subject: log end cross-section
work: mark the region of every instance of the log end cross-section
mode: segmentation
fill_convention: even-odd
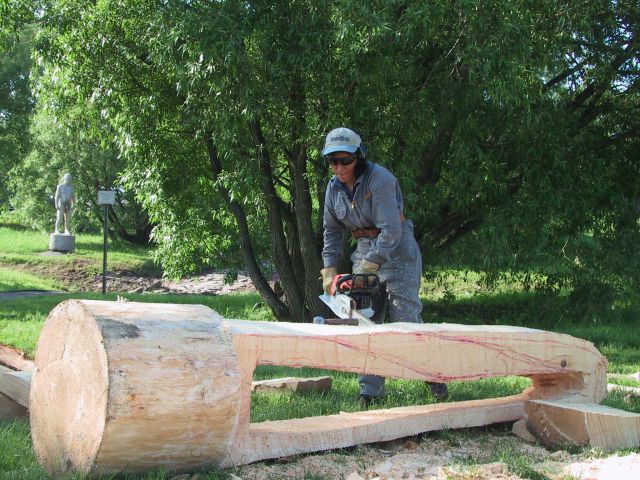
[[[221,318],[203,306],[150,305],[134,303],[67,301],[54,308],[45,324],[36,350],[36,364],[30,397],[33,441],[37,457],[47,472],[57,475],[72,471],[106,473],[164,468],[177,472],[220,463],[227,456],[236,428],[238,414],[239,376],[234,352],[228,334],[223,332]]]

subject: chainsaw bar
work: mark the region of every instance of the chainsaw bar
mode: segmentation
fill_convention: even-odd
[[[363,309],[362,312],[355,309],[355,300],[345,294],[330,295],[326,294],[323,294],[318,297],[338,316],[343,319],[357,319],[360,326],[361,325],[375,325],[366,315],[372,316],[374,312],[371,308]]]

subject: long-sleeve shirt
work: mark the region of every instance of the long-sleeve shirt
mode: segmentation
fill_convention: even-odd
[[[368,162],[365,171],[356,178],[352,192],[334,176],[327,185],[323,217],[324,233],[324,247],[322,253],[324,267],[336,266],[341,255],[345,232],[355,229],[376,227],[382,230],[377,238],[371,242],[371,247],[363,257],[369,261],[380,265],[390,260],[392,254],[399,244],[402,234],[403,199],[398,181],[390,171],[379,165]]]

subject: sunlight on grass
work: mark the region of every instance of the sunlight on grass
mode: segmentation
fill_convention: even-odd
[[[63,288],[58,282],[52,280],[27,273],[0,267],[0,292],[5,291],[28,290],[55,290]]]
[[[95,264],[95,268],[101,268],[103,255],[103,235],[80,233],[76,235],[76,250],[66,255],[49,256],[42,254],[48,252],[49,236],[39,232],[28,230],[16,230],[11,228],[0,226],[0,261],[7,263],[45,264],[58,262],[69,263],[75,260],[84,260]],[[150,255],[151,248],[130,245],[123,242],[114,242],[109,240],[108,262],[111,267],[126,268],[161,275],[160,269],[152,262]]]
[[[36,461],[35,455],[31,447],[31,440],[28,420],[18,420],[12,421],[4,420],[0,420],[0,479],[42,479],[46,478],[44,473]]]
[[[424,305],[423,318],[426,322],[474,325],[515,325],[563,333],[590,341],[609,359],[609,372],[630,373],[640,371],[640,336],[629,334],[637,329],[638,302],[634,301],[605,312],[591,312],[580,317],[567,307],[567,297],[525,290],[522,283],[505,281],[489,292],[478,273],[452,269],[444,272],[439,279],[426,279],[421,295]],[[253,376],[256,380],[294,376],[307,377],[331,375],[333,382],[331,391],[321,393],[252,393],[251,422],[279,420],[361,411],[357,374],[307,368],[297,369],[273,366],[259,366]],[[78,234],[76,238],[77,251],[72,254],[60,256],[42,256],[48,245],[48,237],[38,232],[0,227],[0,291],[24,289],[59,289],[56,282],[46,278],[47,268],[39,268],[46,273],[40,277],[11,269],[10,262],[49,265],[55,262],[75,263],[85,270],[100,272],[102,257],[102,236]],[[115,301],[116,294],[82,293],[65,293],[57,295],[29,298],[3,299],[0,309],[0,343],[11,345],[33,356],[39,333],[51,309],[64,300],[78,298]],[[274,322],[273,315],[258,294],[196,295],[124,294],[128,301],[206,305],[226,318]],[[0,425],[0,479],[43,479],[47,478],[37,464],[31,446],[27,421],[10,422],[2,421]],[[449,382],[450,402],[502,397],[519,393],[530,385],[530,379],[510,376],[467,382]],[[424,381],[387,379],[386,396],[374,408],[388,408],[436,403]],[[110,243],[109,258],[110,266],[119,265],[126,269],[158,273],[158,268],[150,261],[148,249]],[[539,478],[530,465],[530,460],[515,453],[510,442],[506,441],[491,452],[493,461],[503,461],[511,472],[525,478]],[[621,392],[613,392],[603,401],[604,405],[640,413],[640,401]],[[433,432],[442,437],[461,438],[465,436],[479,436],[478,429]],[[121,478],[155,480],[165,480],[172,477],[164,472],[150,472],[144,475],[126,475]],[[197,477],[204,479],[229,478],[232,471],[219,471],[214,469]],[[638,382],[621,379],[614,382],[637,387]]]

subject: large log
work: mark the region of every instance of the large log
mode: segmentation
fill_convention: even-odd
[[[57,475],[75,471],[104,474],[162,468],[172,472],[188,471],[208,465],[230,466],[269,458],[397,438],[443,427],[455,428],[522,419],[525,399],[561,399],[566,402],[599,402],[606,393],[606,360],[588,341],[539,330],[502,326],[395,324],[360,327],[225,320],[204,306],[106,302],[69,300],[56,307],[48,317],[38,343],[30,399],[33,442],[38,459],[49,473]],[[294,420],[250,424],[251,387],[254,369],[258,364],[322,368],[400,378],[444,382],[519,374],[532,379],[532,386],[519,395],[506,398],[371,411]]]

